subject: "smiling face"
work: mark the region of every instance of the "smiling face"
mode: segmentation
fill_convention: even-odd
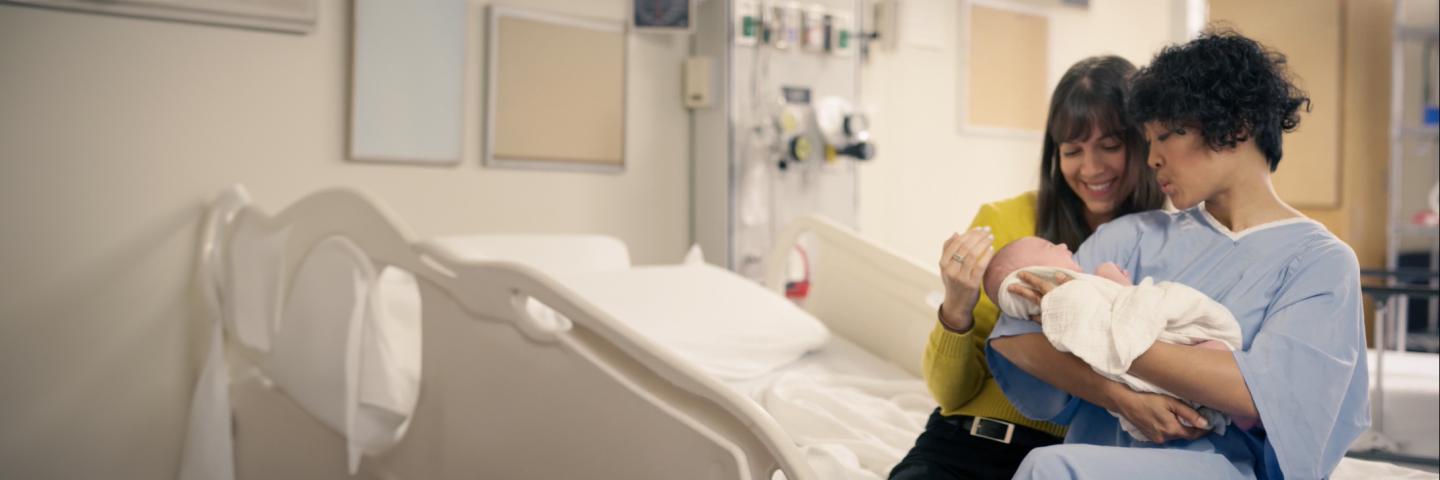
[[[1169,127],[1159,122],[1150,122],[1145,125],[1145,134],[1150,143],[1148,164],[1154,171],[1163,193],[1168,196],[1177,209],[1188,209],[1212,197],[1225,188],[1226,173],[1234,170],[1234,155],[1225,155],[1209,148],[1197,129]]]
[[[1127,149],[1125,143],[1116,135],[1102,132],[1096,124],[1086,138],[1073,140],[1060,143],[1058,149],[1060,170],[1067,184],[1084,203],[1089,218],[1105,221],[1113,218],[1120,205],[1134,191],[1137,175],[1127,171]]]

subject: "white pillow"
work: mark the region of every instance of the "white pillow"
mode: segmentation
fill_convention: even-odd
[[[446,251],[459,258],[467,260],[502,260],[520,263],[557,278],[564,278],[573,274],[626,269],[630,267],[630,259],[626,245],[614,237],[591,234],[474,234],[439,237],[425,241],[428,246]],[[561,330],[568,329],[571,321],[533,297],[526,302],[527,313],[540,325],[548,329]]]
[[[830,334],[820,321],[779,295],[731,272],[705,264],[694,265],[637,267],[625,270],[598,272],[569,276],[566,283],[575,291],[622,322],[716,376],[729,381],[753,378],[775,370],[824,345]]]

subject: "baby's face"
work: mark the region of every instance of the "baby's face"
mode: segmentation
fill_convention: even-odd
[[[984,275],[984,287],[990,295],[995,295],[1001,281],[1013,271],[1023,268],[1037,266],[1048,266],[1080,271],[1080,267],[1075,261],[1072,254],[1064,244],[1056,244],[1038,237],[1024,237],[1011,243],[996,253]]]
[[[1078,265],[1075,261],[1073,255],[1064,244],[1053,243],[1037,237],[1030,237],[1038,240],[1032,248],[1033,265],[1041,265],[1065,268],[1078,271],[1080,269]]]

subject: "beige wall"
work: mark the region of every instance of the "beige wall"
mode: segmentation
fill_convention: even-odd
[[[1390,60],[1393,0],[1342,0],[1342,100],[1340,171],[1340,203],[1338,207],[1327,209],[1303,209],[1305,214],[1319,221],[1354,249],[1362,268],[1381,268],[1385,267],[1386,229],[1388,215],[1387,180],[1388,173],[1391,78]],[[1373,312],[1367,297],[1367,332],[1373,332]]]
[[[1343,1],[1342,103],[1343,115],[1341,119],[1341,201],[1338,208],[1305,210],[1306,214],[1321,221],[1357,252],[1361,266],[1379,268],[1384,267],[1387,209],[1386,182],[1388,171],[1389,100],[1391,89],[1390,61],[1393,2],[1389,0]]]
[[[927,265],[934,263],[946,236],[967,226],[981,204],[1013,196],[1037,187],[1041,142],[1039,134],[1026,137],[967,134],[959,133],[956,95],[959,59],[957,29],[959,2],[947,0],[902,0],[903,4],[923,3],[946,19],[944,49],[928,49],[905,46],[876,52],[863,70],[863,103],[869,110],[880,156],[861,168],[860,228],[868,235]],[[1087,56],[1114,53],[1142,66],[1162,45],[1184,39],[1184,1],[1132,0],[1091,0],[1088,8],[1062,7],[1058,3],[1035,2],[1051,12],[1051,23],[1048,92],[1071,64]]]
[[[357,164],[345,162],[348,2],[323,0],[317,31],[299,36],[0,5],[0,269],[7,279],[0,290],[0,478],[170,478],[174,475],[203,326],[190,282],[198,222],[205,200],[228,183],[245,183],[261,206],[274,210],[322,186],[346,185],[362,188],[387,201],[421,235],[484,231],[599,232],[626,240],[637,263],[678,260],[688,241],[688,116],[680,101],[680,62],[690,47],[684,38],[634,36],[630,48],[626,174],[609,175],[492,170],[479,167],[480,7],[471,11],[465,159],[460,166],[444,168]],[[624,19],[625,1],[510,0],[506,3],[616,20]]]

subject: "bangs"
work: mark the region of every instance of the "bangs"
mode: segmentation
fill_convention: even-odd
[[[1124,139],[1125,126],[1120,111],[1104,98],[1087,89],[1082,88],[1075,91],[1056,106],[1056,111],[1052,112],[1052,120],[1047,133],[1055,144],[1070,142],[1082,142],[1089,139],[1092,130],[1098,127],[1102,138],[1109,136]]]

